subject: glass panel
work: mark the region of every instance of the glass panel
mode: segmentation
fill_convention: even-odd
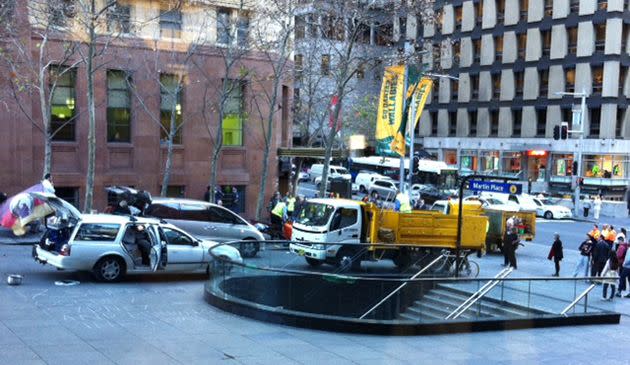
[[[82,224],[79,229],[75,238],[76,241],[114,241],[117,235],[120,228],[120,224]]]

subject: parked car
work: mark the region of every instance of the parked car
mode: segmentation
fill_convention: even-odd
[[[381,200],[391,201],[395,199],[397,194],[399,190],[397,184],[393,180],[389,179],[379,179],[373,181],[368,191],[370,196],[375,196],[377,193]]]
[[[31,193],[36,198],[48,204],[55,211],[55,216],[47,220],[46,230],[40,243],[33,246],[32,255],[36,261],[62,269],[85,271],[90,271],[99,281],[114,282],[121,280],[127,273],[192,272],[210,272],[210,266],[215,262],[209,250],[213,248],[213,253],[233,261],[242,262],[241,256],[237,249],[228,245],[218,246],[219,242],[197,239],[173,225],[160,220],[127,216],[100,214],[82,214],[69,203],[51,194],[41,193]]]
[[[334,166],[329,166],[328,176],[333,178],[337,177],[341,177],[345,179],[351,179],[351,175],[346,168],[339,166]],[[313,183],[316,183],[316,178],[323,176],[323,164],[315,164],[311,166],[310,173],[310,178]]]
[[[391,179],[380,174],[373,172],[362,171],[358,173],[355,180],[355,184],[357,185],[360,192],[367,193],[370,188],[372,184],[375,180],[386,180]]]
[[[200,239],[206,239],[218,242],[225,242],[241,240],[250,242],[241,242],[239,249],[243,257],[254,257],[260,249],[260,241],[265,241],[262,233],[240,216],[221,206],[207,202],[180,198],[154,198],[151,203],[145,210],[145,216],[163,219]]]
[[[422,197],[425,203],[425,205],[429,206],[439,200],[446,200],[452,196],[449,192],[442,191],[433,185],[425,184],[413,184],[411,188],[411,198],[416,199]]]
[[[538,208],[538,204],[534,201],[532,196],[527,194],[520,194],[520,195],[500,193],[493,193],[483,192],[479,195],[484,198],[491,197],[501,201],[505,204],[515,204],[519,207],[519,211],[525,211],[536,212]]]
[[[491,197],[482,197],[477,195],[473,195],[464,198],[463,201],[467,202],[468,201],[477,201],[481,203],[482,208],[487,209],[509,211],[519,211],[519,206],[511,201],[505,202],[495,198]]]
[[[310,173],[302,171],[298,173],[298,181],[300,182],[305,181],[309,181],[310,179]]]
[[[555,204],[548,199],[533,198],[533,201],[537,204],[536,215],[540,217],[544,217],[546,219],[553,219],[572,218],[573,214],[571,210],[567,207]]]

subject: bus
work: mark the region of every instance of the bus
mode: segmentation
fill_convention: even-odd
[[[448,190],[456,189],[458,177],[457,168],[448,166],[445,162],[425,159],[420,159],[418,165],[418,174],[414,175],[412,179],[412,184],[432,185],[441,189]],[[375,172],[398,181],[400,170],[400,158],[374,156],[356,157],[350,158],[349,167],[353,182],[359,172]],[[405,175],[409,174],[409,158],[404,158]]]

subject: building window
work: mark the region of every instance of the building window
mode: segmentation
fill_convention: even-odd
[[[376,45],[381,46],[391,46],[393,43],[393,25],[390,23],[384,24],[376,25],[375,30],[376,33],[375,38]],[[337,33],[343,33],[342,31]]]
[[[471,42],[473,42],[473,50],[474,60],[475,62],[479,62],[480,61],[481,51],[481,39],[475,39]]]
[[[221,8],[217,10],[217,43],[227,45],[231,43],[232,36],[231,34],[230,9]]]
[[[223,144],[226,146],[243,146],[243,130],[244,108],[244,92],[245,84],[243,81],[230,79],[228,82],[228,93],[224,108],[223,131]]]
[[[568,39],[568,52],[571,54],[576,54],[577,50],[578,32],[578,31],[577,27],[572,27],[567,29]]]
[[[477,110],[469,112],[469,136],[472,137],[476,137],[477,135]]]
[[[619,81],[618,96],[623,96],[624,94],[624,86],[628,71],[628,67],[621,66],[620,68]]]
[[[457,126],[457,117],[456,112],[449,112],[448,115],[449,119],[448,130],[448,136],[452,137],[456,136]]]
[[[605,50],[606,28],[606,23],[602,24],[595,25],[595,34],[596,38],[595,43],[595,50],[598,52],[602,52]]]
[[[501,88],[501,75],[500,73],[496,73],[491,75],[493,88],[493,98],[494,98],[498,100],[500,98]]]
[[[161,95],[160,112],[162,129],[161,127],[161,141],[164,142],[168,141],[169,134],[171,133],[171,125],[174,120],[174,127],[176,130],[173,139],[174,144],[182,144],[182,132],[181,128],[183,119],[182,118],[182,114],[183,108],[181,102],[181,98],[183,83],[180,76],[171,74],[160,74],[160,89]]]
[[[362,44],[370,44],[371,34],[371,30],[369,25],[364,23],[360,23],[357,25],[355,25],[356,29],[357,29],[356,34],[356,42]]]
[[[537,116],[536,133],[536,137],[545,137],[546,133],[546,122],[547,110],[544,108],[540,109],[537,109],[536,112]]]
[[[520,17],[521,19],[526,21],[527,20],[528,8],[528,0],[520,0]]]
[[[579,6],[580,0],[570,0],[570,11],[577,14],[579,11]]]
[[[249,33],[249,28],[250,22],[248,13],[244,12],[238,15],[237,24],[237,45],[244,47],[248,45]]]
[[[438,132],[438,121],[437,112],[430,112],[431,124],[431,136],[437,136]]]
[[[178,198],[184,198],[185,196],[185,186],[181,185],[168,185],[166,195],[167,197]]]
[[[161,10],[160,13],[160,17],[159,21],[160,27],[160,33],[161,37],[174,38],[181,38],[182,20],[182,14],[180,8],[173,8],[175,9]]]
[[[458,41],[453,44],[453,50],[454,62],[459,63],[461,58],[461,41]]]
[[[497,22],[497,23],[501,23],[504,21],[505,9],[505,1],[503,0],[496,2]]]
[[[589,132],[588,137],[595,138],[599,138],[601,114],[601,109],[599,108],[590,108],[588,112],[590,117]]]
[[[592,67],[592,79],[593,93],[596,94],[601,94],[602,90],[603,82],[603,67],[601,66],[596,66]]]
[[[514,72],[515,90],[515,96],[520,97],[522,97],[523,93],[524,85],[524,74],[523,70],[518,72]]]
[[[551,42],[551,31],[547,30],[548,31],[542,31],[541,33],[543,44],[543,49],[542,56],[547,58],[550,54]]]
[[[496,58],[497,61],[501,61],[503,53],[503,36],[498,36],[494,38],[494,43],[495,48]]]
[[[626,54],[629,51],[627,39],[628,40],[630,36],[630,26],[629,26],[626,24],[624,24],[623,27],[623,31],[622,42],[622,54]]]
[[[490,113],[490,137],[496,137],[498,136],[499,126],[499,111],[497,110],[491,110]]]
[[[474,99],[478,98],[479,92],[479,76],[480,75],[476,74],[474,75],[470,75],[470,87],[472,99]]]
[[[294,31],[294,35],[296,39],[303,39],[305,38],[306,28],[306,22],[304,17],[302,16],[296,16],[294,22],[295,20]]]
[[[626,155],[584,155],[584,177],[611,178],[625,178],[625,166],[629,165]]]
[[[597,0],[597,6],[599,10],[603,10],[605,11],[607,10],[607,6],[608,4],[607,0]]]
[[[107,28],[108,32],[123,33],[125,34],[130,33],[131,28],[130,23],[130,5],[123,5],[117,0],[114,5],[110,6],[107,11]]]
[[[79,209],[80,205],[79,194],[79,187],[61,187],[55,186],[55,195],[60,198],[68,202],[74,206]]]
[[[474,4],[474,9],[476,22],[476,26],[482,26],[483,12],[482,2],[477,2],[475,3]]]
[[[330,74],[330,55],[328,54],[323,54],[321,60],[321,74],[324,76],[329,76]]]
[[[522,33],[518,35],[518,55],[520,58],[524,58],[526,54],[526,49],[527,37],[526,33]]]
[[[455,29],[459,31],[460,29],[461,31],[461,26],[463,18],[463,6],[458,6],[456,7],[455,8]]]
[[[545,16],[550,17],[552,16],[553,8],[553,0],[545,0]]]
[[[617,111],[617,116],[615,132],[615,137],[618,138],[622,139],[624,138],[623,133],[623,129],[624,113],[626,112],[626,108],[624,107],[619,107]]]
[[[550,70],[547,69],[543,70],[539,70],[539,80],[540,90],[539,88],[540,94],[538,94],[542,97],[547,95],[548,89],[548,77],[549,71]]]
[[[75,0],[61,0],[56,2],[50,0],[47,5],[48,7],[47,11],[49,24],[56,27],[65,27],[70,20],[75,17],[77,4],[76,6]]]
[[[294,64],[295,76],[296,80],[300,80],[302,78],[303,68],[303,55],[301,54],[295,54],[294,59]]]
[[[453,100],[456,100],[458,96],[458,91],[459,81],[457,80],[451,80],[451,96]]]
[[[107,91],[108,95],[107,104],[107,116],[108,142],[130,142],[131,130],[130,126],[131,122],[131,102],[129,86],[130,80],[129,74],[124,71],[114,70],[107,70]]]
[[[565,78],[566,92],[574,92],[575,90],[575,66],[573,66],[565,68]]]
[[[515,137],[520,137],[521,135],[522,121],[522,110],[512,110],[513,131],[512,136]]]
[[[51,66],[50,73],[49,87],[52,93],[51,104],[51,127],[52,139],[55,141],[75,141],[76,109],[76,69],[62,66]]]

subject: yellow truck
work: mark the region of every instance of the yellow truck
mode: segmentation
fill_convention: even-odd
[[[457,214],[432,211],[414,211],[410,213],[403,213],[378,208],[373,204],[343,199],[314,199],[307,201],[299,217],[293,222],[292,241],[289,248],[291,252],[303,257],[310,266],[318,266],[325,263],[346,267],[359,268],[361,261],[374,261],[382,259],[391,259],[398,266],[403,268],[423,257],[439,254],[443,249],[456,251],[457,223]],[[464,211],[461,248],[468,251],[485,251],[486,233],[488,226],[488,218],[483,215],[478,202],[474,204],[466,204]]]

